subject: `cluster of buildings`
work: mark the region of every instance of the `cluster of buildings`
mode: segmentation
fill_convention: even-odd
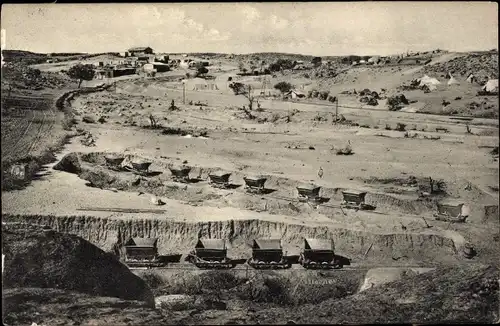
[[[96,78],[98,79],[120,77],[120,76],[144,73],[147,75],[153,75],[159,72],[165,72],[170,70],[169,59],[168,55],[155,55],[153,49],[150,47],[136,47],[121,53],[118,58],[107,61],[99,61],[92,64],[96,67]]]
[[[92,64],[96,67],[96,79],[112,78],[127,75],[139,74],[143,73],[149,76],[153,76],[157,73],[166,72],[172,68],[180,66],[187,69],[194,68],[200,63],[204,66],[209,66],[209,61],[196,61],[193,59],[189,59],[186,54],[182,55],[180,59],[172,59],[167,55],[163,55],[155,54],[153,48],[146,46],[148,47],[137,47],[131,48],[124,52],[122,52],[114,59],[106,61],[99,61]]]

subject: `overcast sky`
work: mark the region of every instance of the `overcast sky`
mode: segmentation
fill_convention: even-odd
[[[401,53],[410,50],[419,51],[439,48],[453,51],[486,50],[498,47],[498,7],[496,3],[482,2],[343,2],[312,3],[253,3],[117,4],[8,4],[2,6],[1,28],[5,30],[6,49],[17,49],[38,52],[122,52],[133,46],[150,46],[157,52],[222,52],[227,53],[282,52],[316,55],[338,55],[355,54],[364,55]]]

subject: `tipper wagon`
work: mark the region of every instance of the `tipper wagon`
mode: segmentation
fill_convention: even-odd
[[[199,268],[208,269],[224,269],[233,268],[237,265],[227,257],[227,251],[226,244],[225,240],[221,239],[199,239],[193,251],[191,251],[188,257],[188,261],[189,261]]]
[[[334,253],[334,245],[333,240],[323,239],[304,239],[304,248],[303,252],[299,255],[299,262],[304,268],[309,269],[335,269],[343,267],[341,262],[337,258]]]
[[[158,255],[157,244],[157,238],[144,238],[136,237],[130,239],[126,242],[125,247],[126,254],[125,255],[125,263],[130,267],[157,267],[164,266],[164,263],[161,262]]]
[[[247,264],[256,269],[277,269],[290,268],[292,263],[289,263],[283,253],[283,250],[280,239],[254,239],[252,247],[252,257],[248,259]]]

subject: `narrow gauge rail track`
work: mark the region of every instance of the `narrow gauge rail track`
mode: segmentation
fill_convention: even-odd
[[[292,264],[292,267],[287,269],[257,269],[253,268],[249,265],[245,264],[238,264],[241,266],[228,269],[206,268],[199,268],[194,265],[190,264],[178,263],[170,263],[165,266],[157,267],[129,267],[130,270],[196,270],[201,271],[214,270],[237,271],[279,271],[283,270],[296,271],[314,271],[329,272],[344,271],[363,270],[367,270],[375,268],[435,268],[439,265],[358,265],[350,265],[337,269],[307,269],[300,266],[300,264]]]

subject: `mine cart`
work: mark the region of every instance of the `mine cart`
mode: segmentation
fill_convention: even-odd
[[[367,193],[365,192],[354,190],[344,190],[343,192],[342,190],[343,198],[343,202],[341,203],[341,207],[358,209],[362,209],[365,205],[365,197]]]
[[[150,166],[152,163],[153,162],[143,161],[135,161],[131,162],[134,172],[140,174],[147,174]]]
[[[120,170],[121,168],[121,164],[124,160],[126,158],[118,156],[114,156],[108,155],[110,156],[105,156],[106,164],[106,165],[109,169],[116,170]]]
[[[244,182],[245,180],[246,185],[245,187],[248,192],[253,193],[259,193],[259,194],[264,192],[264,185],[267,179],[268,178],[266,178],[262,176],[259,176],[255,177],[244,177]]]
[[[188,260],[199,268],[208,269],[224,269],[233,268],[237,265],[227,257],[227,250],[225,240],[221,239],[199,239],[193,251],[191,251],[188,257]]]
[[[447,201],[445,202],[437,203],[438,213],[433,216],[438,220],[442,221],[455,222],[459,223],[464,222],[467,216],[462,216],[462,210],[464,203],[457,201]]]
[[[157,247],[157,238],[141,238],[137,237],[135,238],[131,238],[125,245],[125,249],[126,253],[125,258],[125,263],[130,267],[157,267],[165,265],[159,259]]]
[[[304,268],[309,269],[332,269],[343,268],[342,264],[336,257],[334,253],[334,247],[333,240],[321,239],[304,239],[304,251],[300,254],[299,258],[299,262]]]
[[[170,172],[171,170],[172,176],[174,181],[179,182],[185,183],[189,182],[189,174],[191,170],[191,167],[187,166],[182,166],[180,167],[169,167]]]
[[[302,185],[297,187],[298,193],[298,197],[299,201],[305,202],[305,201],[317,203],[319,202],[321,198],[320,198],[319,194],[321,187],[311,184],[307,184],[309,185]]]
[[[231,173],[228,173],[220,171],[219,172],[211,173],[209,175],[211,185],[216,188],[220,188],[225,189],[223,188],[228,188],[229,184],[229,180]]]
[[[256,269],[277,269],[290,268],[291,265],[283,254],[283,251],[280,239],[260,239],[256,240],[253,240],[252,254],[252,258],[249,258],[247,262],[250,266]]]

